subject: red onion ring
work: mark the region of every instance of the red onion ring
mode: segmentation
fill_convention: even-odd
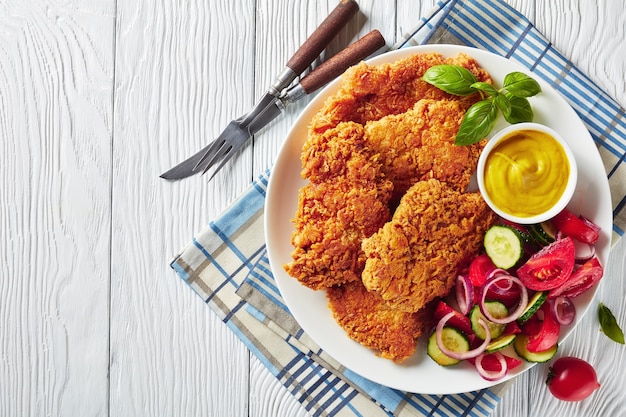
[[[472,307],[474,303],[474,291],[473,286],[468,276],[462,275],[458,275],[456,283],[456,298],[458,306],[460,311],[463,315],[467,315]]]
[[[455,312],[449,312],[448,314],[444,315],[438,323],[435,331],[437,344],[441,352],[445,355],[453,359],[460,360],[464,360],[477,357],[479,355],[484,352],[491,340],[488,324],[483,320],[479,318],[478,322],[485,330],[486,334],[486,338],[480,346],[472,350],[465,352],[455,352],[448,349],[443,342],[442,331],[445,325],[455,314]]]
[[[503,269],[498,268],[496,269],[495,269],[488,274],[486,278],[486,281],[488,281],[498,276],[503,275],[511,275],[507,271]]]
[[[583,264],[594,257],[596,253],[595,245],[583,243],[575,241],[575,262],[579,264]]]
[[[502,324],[507,324],[517,319],[524,311],[528,303],[528,292],[524,284],[516,277],[508,274],[499,275],[486,282],[483,288],[480,304],[481,311],[486,318],[493,323]],[[520,298],[516,310],[503,318],[495,318],[489,313],[485,307],[486,298],[489,288],[496,285],[501,280],[510,280],[511,283],[517,285],[520,289]]]
[[[500,370],[496,371],[490,371],[485,369],[482,365],[482,361],[485,356],[484,354],[479,355],[475,360],[475,366],[480,376],[489,381],[496,381],[502,379],[507,373],[508,369],[506,360],[503,354],[496,352],[492,354],[498,359],[500,366]]]
[[[550,300],[551,312],[555,320],[561,325],[569,325],[575,320],[576,316],[576,309],[573,303],[569,297],[564,296],[560,296]]]
[[[500,280],[490,289],[495,293],[499,295],[507,295],[513,287],[513,283],[509,280]],[[490,281],[498,277],[503,276],[510,276],[510,273],[505,270],[501,269],[496,269],[490,273],[487,277],[486,282]],[[499,282],[504,281],[504,286]]]

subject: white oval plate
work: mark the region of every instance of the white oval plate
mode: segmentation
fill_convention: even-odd
[[[486,381],[467,363],[447,368],[439,366],[425,354],[425,337],[420,338],[415,354],[400,364],[378,357],[369,349],[350,339],[332,316],[324,291],[312,291],[284,272],[283,265],[291,261],[292,246],[290,242],[293,226],[291,222],[296,211],[299,189],[306,183],[301,177],[300,154],[310,120],[321,107],[324,101],[338,89],[340,81],[336,79],[313,99],[296,121],[281,149],[271,175],[267,192],[265,212],[265,230],[269,260],[279,289],[288,307],[300,325],[317,344],[344,366],[370,380],[399,390],[427,394],[447,394],[467,392],[489,387],[509,379],[530,368],[532,364],[525,362],[499,382]],[[597,253],[602,264],[607,265],[612,227],[612,216],[610,190],[602,161],[593,140],[577,114],[557,92],[545,82],[534,77],[539,81],[543,90],[541,94],[530,99],[535,113],[535,121],[551,127],[563,135],[573,149],[578,165],[578,186],[568,208],[591,219],[603,229],[597,246]],[[427,45],[393,51],[371,59],[370,64],[390,63],[417,53],[437,52],[447,56],[455,56],[461,51],[471,56],[490,73],[496,83],[501,83],[508,72],[519,71],[532,75],[528,70],[516,63],[499,56],[477,49],[453,45]],[[563,330],[561,340],[565,338],[581,320],[595,293],[594,289],[575,299],[578,314],[576,322]],[[493,132],[507,125],[502,123]]]

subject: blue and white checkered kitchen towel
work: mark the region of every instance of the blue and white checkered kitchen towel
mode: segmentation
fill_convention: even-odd
[[[475,392],[443,396],[414,394],[391,389],[365,380],[339,364],[311,340],[290,314],[275,284],[265,251],[263,213],[269,171],[267,171],[217,219],[201,231],[172,262],[172,267],[179,275],[237,335],[311,414],[317,416],[489,416],[508,387],[506,383]],[[513,59],[524,65],[537,76],[546,80],[565,97],[587,126],[597,144],[607,172],[612,194],[614,214],[614,242],[623,234],[626,227],[626,177],[624,160],[626,156],[626,112],[559,53],[520,12],[497,0],[467,1],[450,0],[442,3],[431,15],[423,18],[421,26],[396,47],[428,43],[457,43],[484,49]]]

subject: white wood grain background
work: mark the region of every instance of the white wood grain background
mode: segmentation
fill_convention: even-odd
[[[203,146],[233,118],[246,110],[271,82],[289,56],[335,5],[335,1],[277,0],[72,0],[0,0],[0,361],[0,416],[304,416],[308,415],[192,291],[177,278],[167,264],[174,254],[245,189],[250,181],[271,164],[291,123],[306,103],[297,104],[268,128],[209,184],[202,176],[175,183],[162,182],[157,175]],[[626,17],[621,0],[506,0],[529,17],[546,36],[613,97],[626,107]],[[586,402],[569,404],[553,399],[543,385],[545,368],[537,367],[518,378],[497,409],[495,416],[626,416],[626,350],[599,333],[593,312],[560,351],[582,357],[595,364],[604,388]],[[332,51],[377,27],[391,45],[433,6],[434,0],[361,0],[361,13],[328,49]],[[609,305],[626,328],[625,244],[623,240],[612,254],[598,299]]]

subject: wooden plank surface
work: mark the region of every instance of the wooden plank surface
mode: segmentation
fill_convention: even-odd
[[[210,182],[200,175],[175,184],[158,179],[159,174],[205,145],[234,117],[246,111],[270,84],[288,58],[335,5],[336,1],[276,0],[212,1],[116,0],[54,2],[39,0],[0,0],[0,260],[0,416],[304,416],[309,415],[211,311],[169,268],[169,260],[210,220],[215,218],[258,174],[271,165],[290,126],[308,101],[299,102],[255,138],[254,142]],[[626,323],[626,243],[622,240],[612,254],[598,298],[583,323],[561,348],[561,354],[580,356],[592,362],[602,376],[603,392],[586,402],[569,404],[553,399],[543,385],[546,367],[537,367],[516,379],[494,416],[626,416],[626,381],[613,368],[626,366],[626,350],[599,333],[594,311],[599,300],[610,306],[621,323]],[[506,0],[532,20],[558,48],[612,96],[626,107],[626,16],[620,1],[591,2],[583,0]],[[391,45],[434,5],[435,0],[361,0],[359,15],[329,47],[331,53],[376,27]]]
[[[84,415],[106,415],[108,408],[108,355],[111,203],[110,199],[113,75],[114,1],[85,1],[72,7],[37,1],[12,1],[0,3],[0,260],[0,416]]]
[[[246,414],[248,392],[249,354],[243,345],[191,290],[173,275],[168,263],[190,238],[246,188],[250,178],[251,156],[241,157],[238,176],[226,170],[211,183],[199,176],[180,182],[170,183],[159,178],[160,173],[202,147],[223,128],[231,118],[253,104],[254,64],[254,1],[210,2],[198,0],[183,2],[138,0],[117,2],[115,113],[112,188],[114,221],[112,229],[111,333],[111,415],[212,415],[237,416]]]

